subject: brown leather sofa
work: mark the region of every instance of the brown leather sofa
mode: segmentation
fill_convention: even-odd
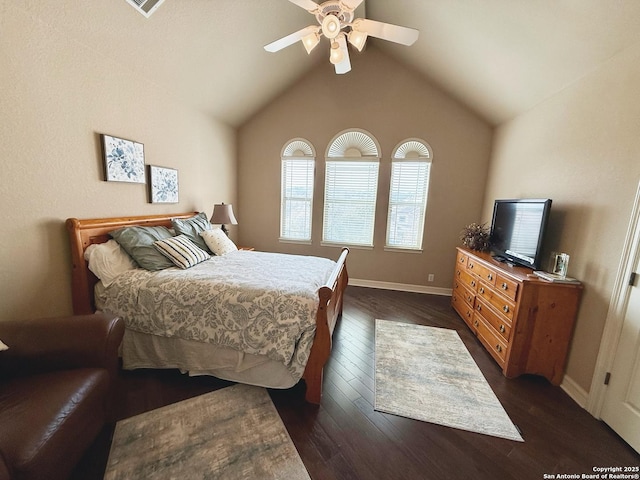
[[[114,420],[113,411],[114,386],[118,368],[118,348],[124,333],[124,323],[119,318],[100,314],[69,317],[12,321],[0,321],[0,339],[10,348],[0,352],[0,480],[67,479],[78,461],[106,423]]]

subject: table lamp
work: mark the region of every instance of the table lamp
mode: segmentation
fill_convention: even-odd
[[[226,224],[237,225],[238,223],[236,218],[235,218],[231,204],[226,204],[223,203],[219,204],[215,204],[214,208],[210,222],[213,224],[217,224],[221,225],[222,230],[228,237],[229,233],[225,225]]]

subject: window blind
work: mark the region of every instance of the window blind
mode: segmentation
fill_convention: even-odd
[[[282,159],[281,194],[281,222],[280,235],[281,239],[305,241],[311,240],[311,226],[315,160],[305,159]]]
[[[393,160],[390,184],[389,209],[388,213],[386,246],[391,247],[413,249],[418,249],[422,248],[423,235],[431,161],[401,161]]]
[[[378,179],[379,162],[368,160],[327,160],[326,164],[325,187],[325,197],[323,227],[323,242],[368,246],[373,246],[373,238]]]

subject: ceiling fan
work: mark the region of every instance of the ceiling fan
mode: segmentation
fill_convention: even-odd
[[[267,52],[276,52],[301,40],[308,54],[318,45],[322,35],[330,41],[330,61],[335,67],[336,74],[344,74],[351,70],[347,41],[359,51],[362,51],[368,36],[374,37],[410,46],[418,39],[419,31],[414,29],[361,18],[354,19],[354,10],[365,0],[329,0],[319,4],[311,0],[288,0],[315,15],[319,25],[308,26],[269,44],[264,47]]]

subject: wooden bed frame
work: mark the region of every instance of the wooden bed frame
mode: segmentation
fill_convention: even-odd
[[[127,226],[163,226],[171,228],[171,218],[188,218],[199,212],[187,212],[189,213],[89,219],[80,220],[75,218],[66,219],[66,226],[70,239],[72,267],[72,288],[73,310],[75,314],[87,314],[95,312],[94,287],[98,280],[89,269],[83,253],[90,244],[103,243],[110,239],[109,232]],[[336,323],[342,312],[343,294],[348,282],[348,276],[346,266],[347,248],[343,248],[335,268],[326,284],[319,289],[319,306],[316,318],[316,332],[309,358],[302,378],[306,381],[306,401],[319,405],[322,392],[323,369],[332,350],[332,336]]]

